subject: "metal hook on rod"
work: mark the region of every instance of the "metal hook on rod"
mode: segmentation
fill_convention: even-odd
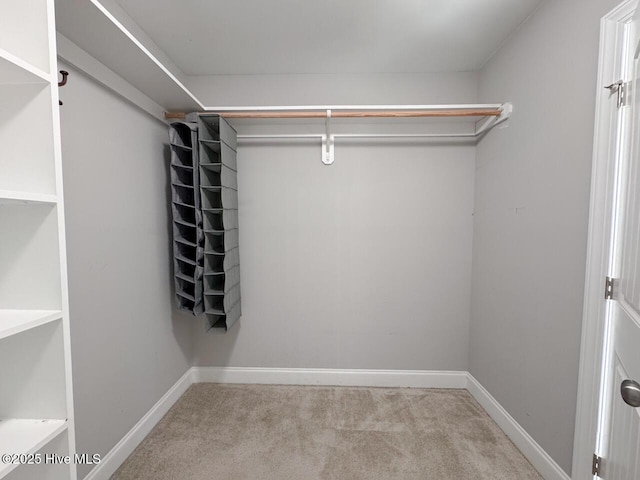
[[[64,70],[60,70],[60,72],[58,72],[62,75],[62,79],[59,83],[58,81],[58,87],[62,87],[66,85],[67,83],[67,79],[69,74],[68,72]],[[59,105],[63,105],[63,102],[59,100]]]

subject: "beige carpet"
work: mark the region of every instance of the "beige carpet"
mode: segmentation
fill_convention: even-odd
[[[285,480],[328,479],[361,480],[418,479],[449,480],[524,480],[541,478],[495,423],[465,390],[316,387],[197,384],[191,387],[115,474],[111,480]]]

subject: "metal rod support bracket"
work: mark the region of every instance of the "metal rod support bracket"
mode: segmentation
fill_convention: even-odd
[[[322,138],[322,161],[325,165],[329,165],[333,164],[335,157],[334,153],[335,137],[331,134],[330,123],[332,113],[331,109],[327,109],[326,112],[325,128],[326,134]]]
[[[494,117],[490,117],[480,122],[476,122],[475,137],[481,137],[490,130],[508,120],[511,116],[513,112],[513,105],[510,101],[502,105],[500,116]]]

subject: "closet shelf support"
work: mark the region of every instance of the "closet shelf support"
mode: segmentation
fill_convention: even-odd
[[[332,110],[328,108],[326,112],[325,129],[325,134],[322,138],[322,162],[326,165],[331,165],[334,161],[334,149],[335,137],[331,134],[330,129],[330,122],[332,115]]]
[[[222,118],[235,119],[282,119],[327,118],[327,112],[331,111],[332,118],[419,118],[442,117],[499,117],[503,112],[504,104],[480,104],[476,105],[368,105],[318,106],[277,106],[263,107],[259,106],[245,107],[207,107],[205,113],[218,113]],[[182,112],[165,112],[165,120],[183,120],[186,114]]]
[[[299,107],[220,107],[218,110],[221,117],[233,119],[308,118],[325,118],[325,133],[295,134],[237,134],[238,141],[290,139],[305,140],[303,139],[319,140],[321,144],[321,159],[324,165],[332,165],[335,160],[335,143],[336,139],[377,138],[400,139],[440,138],[449,139],[480,139],[492,129],[508,120],[514,110],[511,102],[497,105],[459,105],[375,106]],[[410,118],[412,117],[479,117],[472,132],[456,133],[331,133],[331,123],[332,118]],[[165,113],[165,119],[182,119],[185,115],[181,113]]]
[[[475,137],[481,137],[490,130],[508,120],[511,116],[513,111],[513,107],[512,103],[508,102],[502,105],[500,116],[490,117],[483,121],[478,122],[476,125]]]

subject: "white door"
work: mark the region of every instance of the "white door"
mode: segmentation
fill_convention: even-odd
[[[614,247],[611,253],[611,271],[614,279],[613,296],[607,308],[610,320],[608,359],[605,365],[605,374],[601,439],[601,451],[605,452],[599,476],[607,480],[640,480],[640,403],[640,92],[638,88],[640,84],[640,18],[637,11],[632,22],[627,25],[627,82],[623,91],[625,96],[622,117],[621,146],[618,167],[618,199],[614,215]],[[614,94],[611,101],[617,101]]]

